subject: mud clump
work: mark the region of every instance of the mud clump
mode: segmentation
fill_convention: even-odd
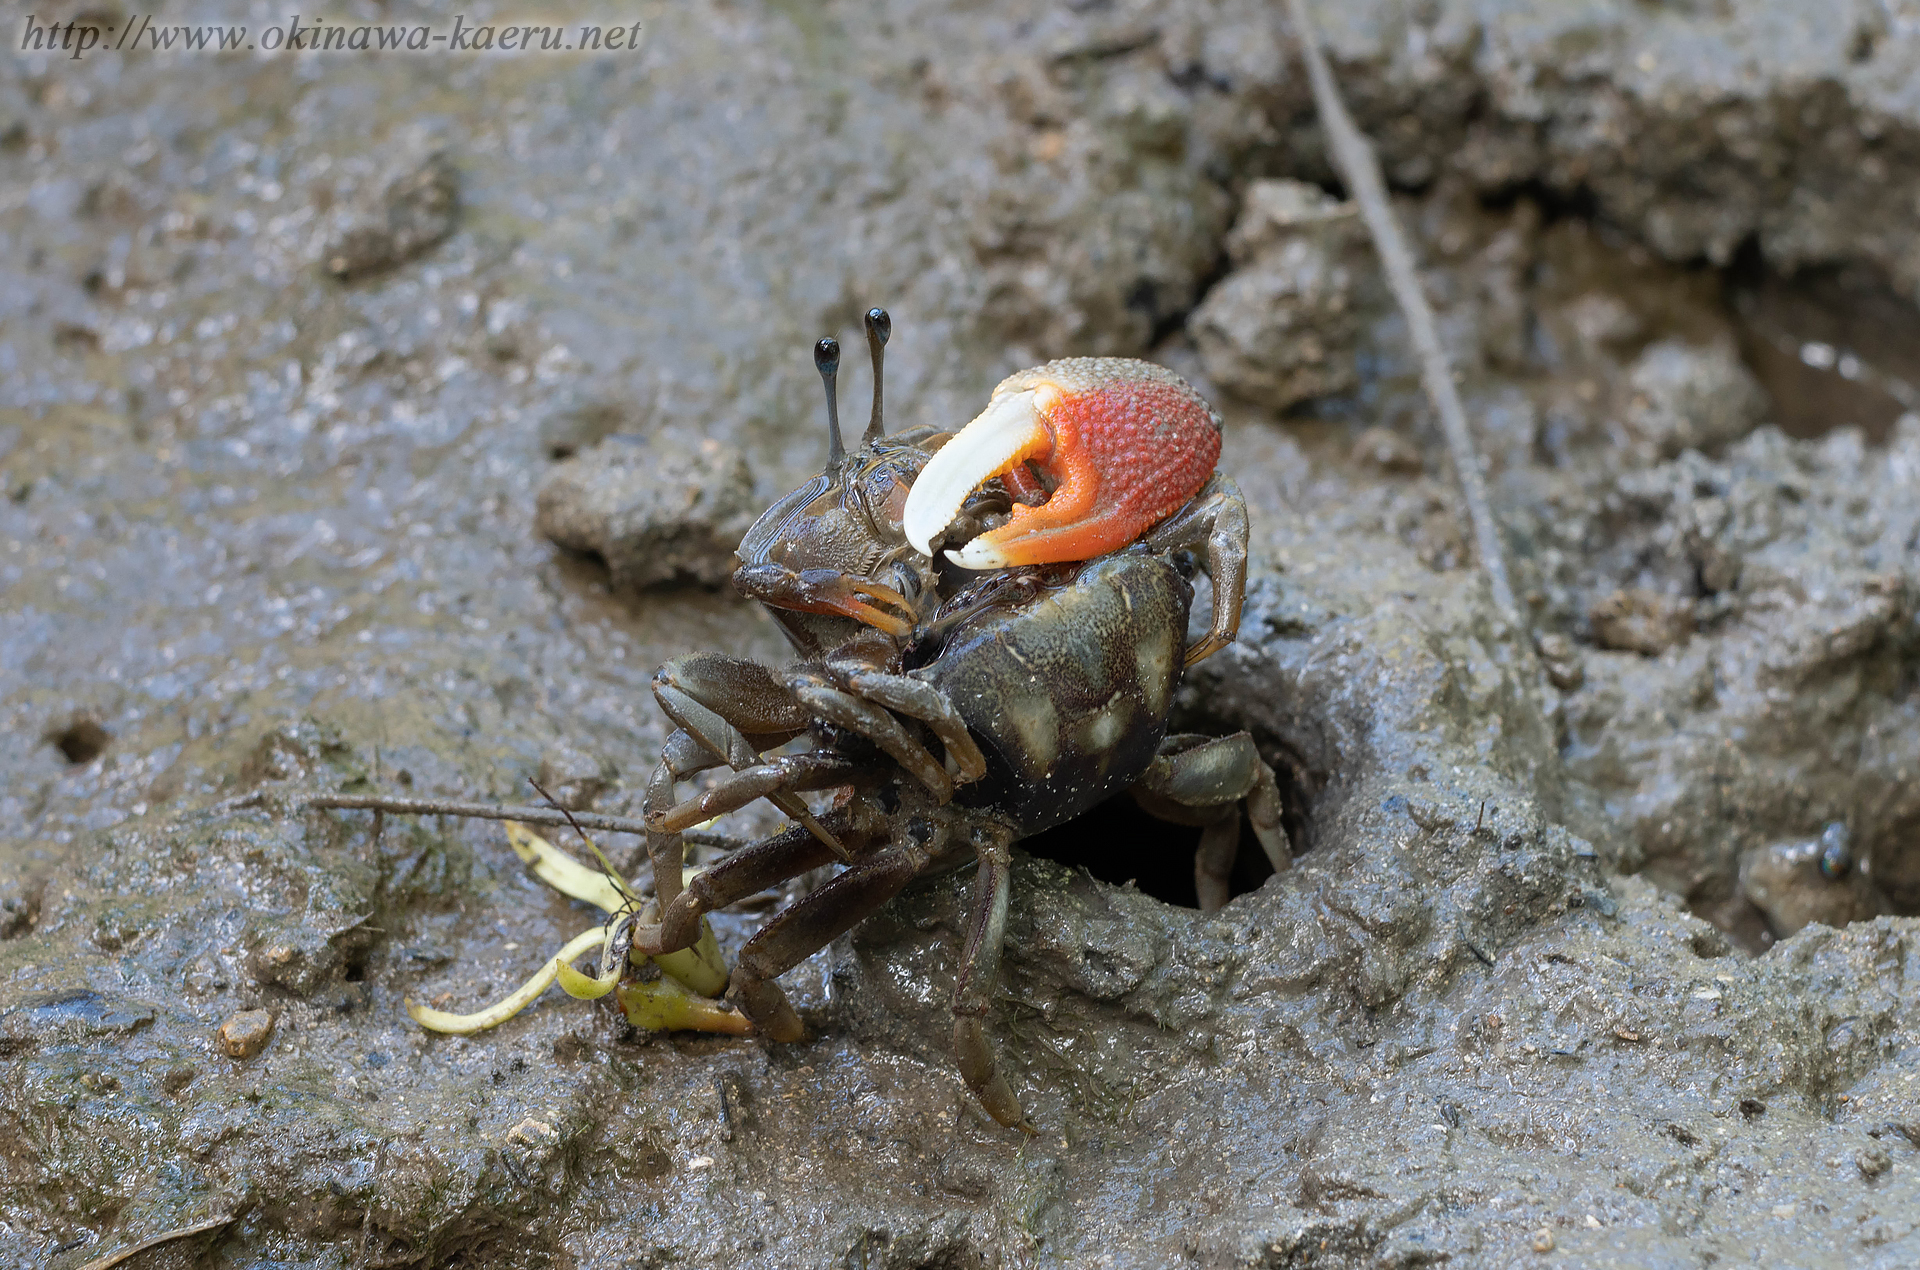
[[[1756,377],[1740,362],[1730,339],[1702,347],[1665,339],[1648,346],[1631,365],[1627,377],[1632,400],[1626,416],[1629,430],[1659,458],[1671,458],[1688,449],[1709,450],[1746,435],[1765,418],[1765,398]]]
[[[1365,245],[1354,207],[1337,203],[1320,190],[1300,182],[1265,181],[1251,185],[1226,247],[1236,268],[1210,290],[1186,323],[1208,374],[1217,385],[1248,400],[1280,410],[1313,398],[1348,392],[1358,385],[1353,353],[1360,323],[1352,295],[1352,267],[1347,260]]]
[[[1655,657],[1676,644],[1683,644],[1694,631],[1693,604],[1652,590],[1616,590],[1595,602],[1588,612],[1587,620],[1594,644],[1601,648],[1632,651]]]
[[[1773,844],[1748,850],[1741,859],[1739,881],[1741,894],[1763,913],[1772,936],[1783,939],[1815,923],[1837,928],[1887,912],[1889,904],[1866,871],[1857,867],[1850,847],[1850,834],[1844,824],[1835,823],[1815,840]]]
[[[682,582],[713,588],[725,586],[737,564],[733,550],[759,513],[745,457],[709,437],[692,443],[671,432],[644,437],[619,435],[602,441],[557,466],[543,481],[537,498],[536,529],[560,547],[597,556],[606,563],[616,588],[639,590]]]
[[[274,1020],[271,1012],[264,1010],[243,1010],[229,1017],[218,1029],[217,1039],[222,1051],[230,1058],[245,1059],[254,1057],[264,1049],[272,1034]]]

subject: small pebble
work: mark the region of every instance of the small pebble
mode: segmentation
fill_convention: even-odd
[[[1550,1230],[1544,1228],[1535,1232],[1532,1238],[1531,1245],[1534,1252],[1543,1254],[1553,1251],[1556,1245],[1554,1238]]]
[[[1584,666],[1578,649],[1571,638],[1561,632],[1536,636],[1536,645],[1543,668],[1553,686],[1563,691],[1573,691],[1584,683]]]
[[[1404,474],[1419,474],[1425,470],[1424,458],[1413,442],[1395,431],[1382,425],[1374,425],[1362,432],[1353,445],[1351,455],[1355,462],[1370,464],[1385,472]]]
[[[507,1134],[507,1141],[512,1144],[534,1149],[554,1146],[560,1137],[551,1124],[528,1116],[513,1127]]]
[[[1893,1163],[1890,1154],[1884,1147],[1876,1145],[1862,1150],[1855,1156],[1855,1162],[1862,1175],[1868,1178],[1875,1178],[1888,1171]]]
[[[263,1050],[271,1036],[274,1025],[273,1015],[268,1010],[243,1010],[230,1017],[219,1029],[218,1036],[221,1047],[228,1056],[237,1059],[251,1058]]]

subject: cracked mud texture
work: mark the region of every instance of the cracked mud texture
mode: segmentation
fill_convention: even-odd
[[[1282,416],[1229,394],[1182,332],[1242,264],[1229,249],[1253,181],[1329,179],[1304,84],[1271,5],[1174,1],[1086,7],[653,5],[638,54],[603,58],[10,59],[0,93],[0,1047],[0,1261],[68,1270],[162,1232],[229,1215],[231,1223],[146,1257],[194,1265],[1702,1265],[1908,1266],[1920,1261],[1920,630],[1920,421],[1912,420],[1920,256],[1920,18],[1901,5],[1352,5],[1320,16],[1358,118],[1380,141],[1480,434],[1546,675],[1486,603],[1399,324],[1362,252],[1346,277],[1356,386]],[[1023,1142],[968,1106],[942,1047],[963,876],[917,888],[791,977],[814,1039],[798,1045],[630,1035],[605,1011],[553,995],[493,1034],[429,1038],[402,1013],[406,996],[468,1008],[502,993],[591,917],[526,876],[494,826],[291,810],[288,791],[327,786],[524,801],[530,775],[571,803],[632,811],[665,734],[645,686],[661,660],[697,648],[784,659],[774,627],[752,606],[695,586],[635,591],[535,531],[536,492],[559,456],[634,436],[716,441],[758,507],[817,466],[824,445],[807,346],[878,302],[895,313],[888,396],[895,424],[964,421],[1006,371],[1067,353],[1153,354],[1215,397],[1257,536],[1243,641],[1189,678],[1180,726],[1250,728],[1283,777],[1299,863],[1211,918],[1032,856],[1016,866],[1005,982],[992,1025],[1041,1135]],[[1853,863],[1832,877],[1812,851],[1838,824]],[[735,948],[767,910],[720,922]],[[341,243],[386,241],[337,270]]]

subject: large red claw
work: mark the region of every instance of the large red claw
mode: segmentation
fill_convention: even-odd
[[[987,408],[935,454],[916,478],[904,510],[903,525],[908,541],[925,554],[976,485],[1030,462],[1054,483],[1053,495],[1037,506],[1016,505],[1008,523],[947,554],[963,568],[979,569],[1085,560],[1125,546],[1190,500],[1212,475],[1221,447],[1221,422],[1201,396],[1181,378],[1160,366],[1134,359],[1073,357],[1011,375],[995,388]]]

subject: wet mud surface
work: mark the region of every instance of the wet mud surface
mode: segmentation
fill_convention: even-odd
[[[1532,630],[1508,630],[1487,598],[1398,316],[1324,161],[1304,82],[1272,6],[1223,2],[1032,7],[651,6],[642,50],[620,57],[9,60],[0,108],[0,1262],[72,1269],[166,1231],[216,1224],[142,1256],[147,1265],[855,1266],[1913,1266],[1920,1257],[1920,343],[1920,20],[1897,5],[1590,6],[1357,6],[1321,19],[1360,122],[1377,137],[1458,367]],[[494,825],[297,809],[301,789],[527,801],[530,776],[573,805],[633,814],[666,732],[646,686],[660,661],[699,648],[784,661],[772,622],[719,586],[737,523],[815,469],[825,446],[807,346],[878,302],[895,315],[888,395],[895,426],[969,419],[1005,372],[1064,354],[1152,355],[1217,402],[1255,531],[1242,639],[1187,677],[1175,725],[1251,732],[1279,774],[1298,862],[1211,916],[1170,901],[1193,836],[1128,817],[1018,854],[995,1036],[1038,1136],[999,1130],[965,1098],[944,1043],[965,877],[923,883],[786,979],[813,1037],[800,1045],[630,1032],[610,1011],[553,994],[491,1034],[430,1037],[404,1014],[406,998],[467,1010],[501,995],[593,917],[528,876]],[[770,907],[716,922],[735,950]]]

